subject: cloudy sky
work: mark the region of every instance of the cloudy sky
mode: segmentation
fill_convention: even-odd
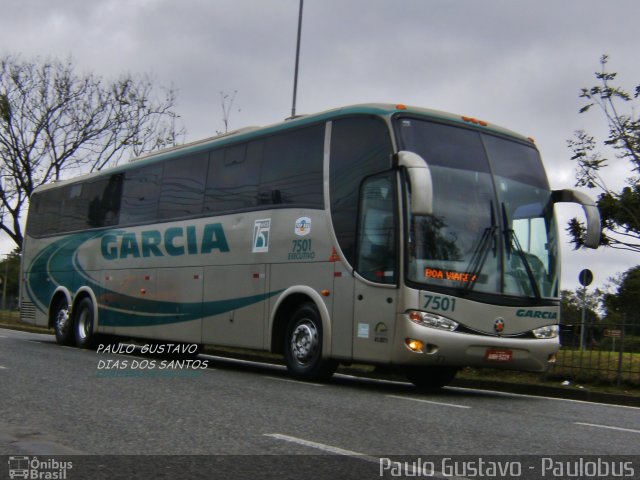
[[[347,104],[375,101],[412,104],[478,117],[535,138],[554,188],[573,187],[575,176],[566,142],[580,127],[600,136],[607,130],[596,112],[579,115],[579,88],[593,85],[601,54],[610,54],[610,70],[619,72],[620,84],[630,89],[640,82],[637,32],[640,4],[637,0],[304,0],[304,11],[297,113],[310,113]],[[79,70],[113,78],[122,73],[152,74],[156,84],[175,87],[179,91],[177,110],[187,131],[187,140],[195,140],[223,130],[220,93],[238,91],[230,118],[230,128],[275,123],[290,115],[299,0],[0,0],[0,55],[20,54],[27,59],[38,57],[72,58]],[[563,288],[576,288],[578,271],[587,266],[595,272],[594,284],[602,285],[608,277],[640,262],[634,255],[609,250],[574,252],[566,240],[563,246]],[[581,214],[581,208],[565,205],[558,208],[562,230],[568,218]],[[615,188],[628,174],[628,169],[612,170],[605,179]]]

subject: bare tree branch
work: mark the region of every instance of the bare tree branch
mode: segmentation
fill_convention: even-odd
[[[174,112],[176,93],[174,89],[157,88],[149,77],[138,78],[126,75],[111,83],[93,74],[77,75],[72,61],[41,60],[25,61],[15,56],[4,56],[0,61],[0,175],[3,181],[0,196],[1,221],[0,228],[20,247],[23,237],[20,222],[28,199],[36,187],[74,173],[92,171],[116,164],[125,157],[137,156],[153,150],[177,144],[185,131],[176,125],[178,117]]]

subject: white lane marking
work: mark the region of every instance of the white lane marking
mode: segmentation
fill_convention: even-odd
[[[6,338],[8,337],[4,335],[0,335],[0,338]]]
[[[316,383],[301,381],[293,379],[286,378],[282,378],[270,376],[263,376],[263,378],[265,378],[282,382],[292,383],[316,387],[323,387],[326,385]]]
[[[591,423],[575,422],[576,425],[578,425],[590,427],[607,429],[620,431],[640,434],[640,430],[626,428],[606,425],[592,424]]]
[[[407,465],[408,462],[400,462],[394,461],[389,458],[380,457],[376,457],[322,443],[312,441],[292,436],[275,433],[263,434],[265,436],[307,447],[312,448],[336,455],[348,456],[350,457],[379,465],[381,470],[385,466],[390,468],[392,465],[396,468],[400,468],[407,476],[427,476],[434,478],[447,480],[450,478],[456,478],[463,479],[466,477],[445,477],[440,471],[423,471],[421,466],[418,461],[418,467],[411,465]]]
[[[376,463],[380,462],[378,458],[369,456],[361,453],[321,443],[290,436],[276,433],[264,434],[265,436],[289,442],[323,451],[329,453],[360,458],[367,461],[371,461]]]
[[[218,356],[209,354],[200,354],[199,356],[216,360],[225,361],[223,362],[233,363],[250,366],[264,366],[278,369],[284,371],[286,370],[286,366],[275,364],[257,361],[239,359],[231,357]]]
[[[464,405],[456,404],[441,402],[427,400],[409,397],[400,396],[394,395],[385,395],[390,398],[405,400],[417,402],[431,404],[456,408],[467,409],[471,409],[472,407]]]
[[[491,390],[475,388],[457,387],[446,387],[447,389],[461,391],[466,391],[474,393],[477,392],[485,393],[493,395],[508,397],[518,397],[534,399],[540,399],[575,403],[579,404],[596,405],[607,407],[612,407],[619,408],[640,410],[640,407],[634,406],[614,404],[615,403],[605,403],[585,400],[581,400],[557,397],[553,397],[538,395],[534,395],[514,393],[495,390]]]
[[[4,366],[0,366],[0,370],[4,370],[8,369],[8,368]]]

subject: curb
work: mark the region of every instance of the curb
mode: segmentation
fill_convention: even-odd
[[[33,333],[49,334],[53,335],[53,330],[47,328],[31,325],[27,325],[7,324],[0,321],[0,328],[19,331],[23,331]]]
[[[640,408],[640,397],[620,394],[597,392],[592,391],[587,388],[581,389],[573,389],[541,385],[509,383],[497,381],[466,379],[462,378],[453,380],[451,386],[455,387],[495,391],[518,394],[572,400],[635,407]]]

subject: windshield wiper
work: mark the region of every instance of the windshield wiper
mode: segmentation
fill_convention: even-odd
[[[467,281],[464,288],[469,291],[473,289],[480,273],[483,267],[493,242],[494,253],[494,257],[496,253],[496,245],[494,241],[497,228],[492,203],[490,203],[491,221],[491,226],[486,228],[475,247],[473,253],[465,271],[470,273],[469,279]]]
[[[473,289],[491,248],[497,227],[495,226],[485,228],[485,229],[478,243],[474,249],[473,254],[465,271],[470,273],[469,278],[464,287],[467,291]]]
[[[520,259],[525,269],[531,288],[536,299],[541,299],[541,296],[539,288],[535,275],[525,252],[522,247],[514,230],[510,228],[505,228],[509,225],[504,203],[502,203],[502,210],[503,220],[505,227],[504,233],[505,239],[505,247],[507,255],[511,256],[513,248]]]

